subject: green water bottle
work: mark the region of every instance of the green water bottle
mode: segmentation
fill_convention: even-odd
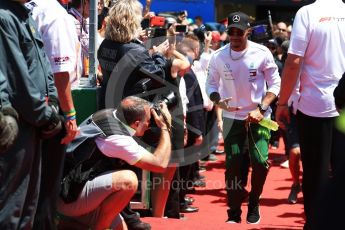
[[[338,130],[344,133],[345,133],[345,111],[341,111],[339,116],[336,119],[335,125]]]
[[[269,129],[273,131],[277,131],[279,127],[278,123],[268,118],[266,118],[262,119],[259,123],[260,125]]]

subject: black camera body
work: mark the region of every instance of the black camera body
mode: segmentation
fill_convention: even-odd
[[[171,90],[167,90],[166,84],[165,86],[163,82],[160,82],[149,77],[145,77],[139,81],[135,84],[131,93],[148,101],[152,103],[152,107],[158,115],[162,115],[165,122],[168,128],[171,129],[171,125],[165,117],[161,110],[160,104],[163,102],[167,105],[169,111],[172,111],[178,104],[178,98],[176,94]],[[151,146],[155,146],[159,143],[160,130],[157,126],[153,117],[151,115],[150,126],[151,128],[146,131],[144,135],[141,139],[146,143],[150,144]]]
[[[161,109],[160,105],[161,103],[165,103],[167,106],[169,111],[173,110],[177,105],[178,104],[178,100],[174,92],[172,91],[169,92],[169,93],[165,95],[161,95],[159,99],[153,102],[153,110],[154,108],[156,112],[159,116],[161,113]]]

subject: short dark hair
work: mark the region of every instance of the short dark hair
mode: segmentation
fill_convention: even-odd
[[[140,120],[144,120],[144,119],[146,115],[145,107],[147,106],[151,107],[151,103],[146,100],[143,99],[135,96],[130,96],[123,99],[120,104],[117,108],[116,113],[117,118],[121,121],[129,125],[133,124],[135,121]]]
[[[203,20],[202,16],[197,16],[193,19],[198,20],[203,21]]]

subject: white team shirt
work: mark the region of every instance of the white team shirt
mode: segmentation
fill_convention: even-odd
[[[32,17],[36,22],[44,43],[44,47],[51,65],[53,73],[65,72],[69,72],[70,76],[70,81],[73,87],[77,87],[79,84],[78,80],[79,80],[81,70],[80,62],[80,43],[78,40],[74,22],[72,16],[68,14],[66,10],[59,4],[57,0],[33,0],[25,4],[32,12]]]
[[[242,109],[236,112],[223,111],[223,116],[229,118],[240,120],[245,120],[249,112],[256,109],[257,105],[261,103],[263,98],[266,94],[268,92],[278,95],[280,88],[280,77],[278,72],[278,68],[274,61],[272,54],[265,46],[249,41],[248,42],[247,52],[244,53],[232,51],[231,52],[233,58],[243,56],[238,60],[233,60],[230,56],[230,46],[229,44],[215,51],[210,61],[206,87],[207,94],[209,95],[213,92],[219,92],[222,99],[232,97],[232,99],[229,103],[229,106],[236,107],[241,105]],[[263,115],[266,117],[270,117],[271,109],[270,109]]]
[[[315,117],[331,117],[338,116],[334,101],[333,92],[345,70],[345,4],[340,0],[317,0],[315,3],[302,7],[297,13],[295,18],[290,41],[289,53],[304,57],[300,77],[300,96],[298,104],[298,110],[307,115]]]
[[[137,163],[143,156],[145,152],[149,153],[148,150],[147,150],[137,143],[132,137],[123,135],[113,135],[106,138],[97,137],[95,141],[99,149],[105,156],[113,158],[118,158],[123,160],[127,162],[128,164],[133,165]]]

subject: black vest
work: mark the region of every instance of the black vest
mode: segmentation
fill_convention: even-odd
[[[105,137],[117,134],[118,135],[130,135],[124,124],[116,118],[114,116],[114,109],[104,109],[93,114],[80,125],[80,135],[69,144],[65,161],[63,177],[61,184],[61,190],[60,195],[65,203],[71,203],[77,199],[86,182],[107,171],[112,171],[118,169],[124,169],[129,168],[129,165],[124,161],[120,159],[108,157],[101,153],[97,147],[95,142],[95,138],[100,137]]]

